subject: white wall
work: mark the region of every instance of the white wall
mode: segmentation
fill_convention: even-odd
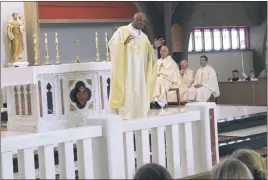
[[[9,43],[7,37],[7,27],[8,19],[9,21],[12,17],[12,13],[15,12],[19,13],[19,15],[24,16],[24,2],[1,2],[1,67],[3,67],[7,65],[9,57],[9,51],[10,51],[9,47]],[[26,40],[26,36],[24,36],[24,52],[23,57],[26,61],[27,59],[27,53]],[[6,96],[3,95],[2,99],[4,103],[5,101],[6,103]],[[5,94],[4,89],[2,89],[2,94]]]
[[[241,52],[237,51],[238,52],[220,52],[199,53],[190,54],[188,55],[189,67],[190,68],[196,71],[200,66],[200,57],[201,55],[205,55],[209,58],[208,59],[209,64],[213,67],[218,74],[218,77],[219,81],[227,81],[232,75],[232,70],[237,69],[241,75],[242,71],[242,67]],[[251,51],[242,51],[244,58],[244,69],[246,74],[248,74],[252,69],[253,71],[253,52]]]

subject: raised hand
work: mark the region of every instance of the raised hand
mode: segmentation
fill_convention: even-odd
[[[154,42],[154,47],[157,48],[163,45],[164,45],[165,40],[162,38],[158,39],[157,38]]]

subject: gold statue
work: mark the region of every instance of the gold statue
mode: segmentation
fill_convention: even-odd
[[[58,38],[58,34],[56,31],[55,35],[55,39],[56,49],[56,64],[60,64],[60,59],[59,52],[59,48],[58,44],[59,44]]]
[[[48,42],[47,33],[44,34],[45,38],[45,54],[46,52],[45,61],[45,65],[50,65],[49,61],[48,48]]]
[[[110,57],[108,43],[108,37],[106,31],[105,34],[105,38],[106,52],[106,61],[110,61]]]
[[[78,45],[80,41],[81,40],[75,40],[76,50],[76,63],[80,63],[80,60],[78,52]]]
[[[16,66],[21,65],[23,64],[27,66],[28,64],[28,62],[23,61],[22,56],[22,55],[24,51],[23,36],[22,32],[23,33],[25,29],[25,22],[21,16],[19,16],[19,14],[14,12],[13,14],[12,12],[12,19],[8,21],[7,30],[7,35],[10,42],[10,55],[9,64],[12,64]]]
[[[98,34],[96,31],[95,35],[96,49],[96,62],[100,62],[100,58],[99,49],[99,45]]]

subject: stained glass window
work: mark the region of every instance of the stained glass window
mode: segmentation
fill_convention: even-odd
[[[230,49],[230,37],[229,30],[227,28],[223,28],[225,29],[222,29],[223,43],[223,49],[226,50]]]
[[[240,45],[240,49],[245,49],[246,47],[245,31],[245,28],[239,28],[239,33],[240,43],[239,41]]]
[[[204,29],[204,38],[205,46],[205,50],[208,51],[212,50],[212,34],[210,29]]]
[[[214,50],[220,50],[221,48],[221,37],[220,30],[218,29],[213,29],[213,36],[214,40],[213,38],[214,42]]]
[[[194,30],[194,34],[195,38],[194,36],[195,42],[195,51],[202,51],[203,47],[202,38],[202,33],[200,29],[196,29]]]
[[[192,34],[191,32],[189,40],[188,51],[193,51],[193,46],[192,39],[193,41],[192,37],[193,39]]]
[[[239,48],[238,41],[239,41],[238,38],[238,32],[236,28],[232,28],[231,31],[232,46],[232,49],[238,49]]]

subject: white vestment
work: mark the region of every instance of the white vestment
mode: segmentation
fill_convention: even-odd
[[[188,100],[188,96],[189,92],[188,94],[189,89],[193,83],[194,81],[194,71],[188,68],[182,73],[180,70],[180,74],[182,81],[180,87],[179,85],[180,96],[180,100],[183,102],[187,102]]]
[[[214,69],[209,65],[207,65],[207,66],[199,68],[195,76],[195,78],[194,82],[189,90],[189,97],[188,97],[190,101],[207,102],[211,95],[211,93],[214,97],[218,97],[220,95],[217,77],[217,75]],[[196,85],[201,85],[201,87],[197,88],[193,87]]]
[[[172,56],[168,56],[164,59],[159,59],[157,62],[157,76],[154,94],[153,97],[154,101],[158,102],[158,104],[162,107],[164,107],[167,103],[167,99],[166,94],[170,88],[174,87],[178,87],[178,81],[179,71],[178,67],[176,63],[171,57]]]
[[[149,104],[147,105],[148,99],[153,100],[149,92],[148,94],[148,77],[150,81],[150,79],[147,74],[149,67],[145,67],[149,64],[146,64],[148,60],[149,54],[152,54],[152,59],[154,59],[154,64],[156,60],[156,51],[152,47],[148,39],[147,35],[140,30],[136,29],[130,24],[127,26],[123,26],[119,28],[113,35],[109,43],[109,47],[111,56],[112,64],[112,73],[115,74],[115,69],[117,68],[117,71],[123,71],[121,76],[124,76],[122,82],[116,82],[118,87],[121,86],[121,89],[115,88],[111,88],[110,94],[118,93],[117,98],[109,99],[109,105],[112,110],[118,110],[119,115],[124,119],[130,119],[137,118],[146,117],[147,113],[149,109]],[[119,43],[123,44],[130,33],[134,38],[128,44],[124,46],[124,52],[120,52],[117,48]],[[122,53],[127,53],[123,61],[124,67],[117,67],[119,66],[116,62],[119,55],[124,54]],[[119,99],[121,94],[123,103],[113,103]],[[113,77],[111,81],[115,81],[121,77]],[[124,92],[114,92],[117,91],[121,91],[122,88]],[[119,106],[116,108],[110,106],[112,106]],[[110,105],[115,104],[117,105]]]

